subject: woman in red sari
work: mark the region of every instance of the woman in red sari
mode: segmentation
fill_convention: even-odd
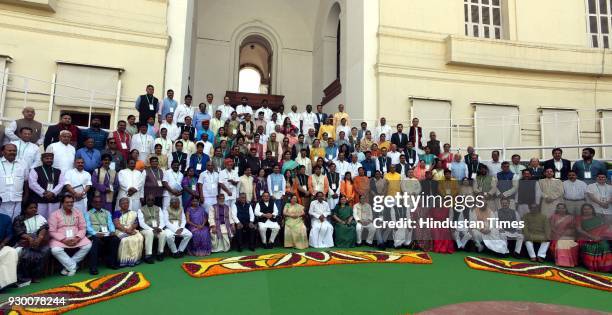
[[[433,241],[433,252],[440,253],[446,253],[451,254],[455,252],[454,242],[449,228],[431,228],[431,232]],[[430,209],[430,215],[434,221],[439,222],[443,222],[450,219],[450,209],[442,207],[434,207]]]
[[[443,152],[440,153],[438,157],[439,159],[442,163],[442,167],[445,169],[453,162],[453,158],[454,156],[450,151],[450,144],[446,143],[443,146]]]
[[[581,215],[576,218],[576,228],[579,240],[581,256],[582,261],[586,268],[593,271],[604,272],[612,272],[612,254],[609,243],[612,236],[612,231],[604,216],[597,214],[591,204],[584,204],[581,208]]]
[[[550,219],[551,235],[551,242],[550,249],[555,258],[555,263],[557,266],[568,267],[574,267],[578,264],[579,256],[579,248],[578,243],[575,242],[575,220],[573,215],[569,214],[564,203],[559,203],[556,208],[555,212]]]

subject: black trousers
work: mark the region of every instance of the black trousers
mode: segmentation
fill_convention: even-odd
[[[237,249],[242,249],[246,247],[250,249],[254,249],[255,245],[256,228],[250,228],[248,224],[243,224],[243,229],[236,229],[236,237],[235,237]]]
[[[100,254],[104,258],[105,264],[109,267],[118,267],[118,251],[120,240],[117,236],[113,235],[108,236],[99,238],[95,235],[89,237],[92,243],[91,249],[89,253],[89,269],[97,269]]]

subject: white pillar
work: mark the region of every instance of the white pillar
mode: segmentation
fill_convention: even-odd
[[[166,61],[164,87],[163,95],[158,95],[165,97],[165,90],[172,89],[175,91],[175,98],[179,103],[188,90],[192,45],[192,36],[194,16],[194,0],[168,0],[167,21],[168,33],[170,37],[170,45],[167,52]]]

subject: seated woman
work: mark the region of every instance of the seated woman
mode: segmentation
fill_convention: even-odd
[[[550,219],[551,233],[551,243],[550,247],[551,251],[554,255],[556,265],[564,267],[574,267],[578,264],[579,254],[579,247],[577,242],[575,242],[576,237],[575,228],[575,220],[573,215],[569,214],[564,203],[557,204],[555,212]]]
[[[332,211],[332,216],[334,224],[334,241],[337,247],[346,248],[355,247],[356,239],[356,223],[353,218],[353,213],[352,208],[349,204],[346,196],[342,195],[341,194],[339,203]]]
[[[43,276],[44,270],[50,253],[50,249],[48,245],[48,226],[47,221],[43,216],[38,214],[37,203],[29,203],[21,215],[15,218],[13,225],[14,236],[17,240],[16,249],[19,255],[18,272],[18,278],[19,282],[24,282],[31,281],[35,283]]]
[[[297,202],[298,200],[296,195],[291,195],[289,201],[285,206],[283,211],[285,228],[284,241],[284,247],[294,247],[298,249],[304,249],[308,247],[308,241],[306,231],[306,227],[304,223],[304,206],[303,206]]]
[[[604,272],[612,272],[612,254],[609,243],[612,236],[612,230],[605,220],[604,216],[596,213],[592,204],[584,204],[581,208],[581,215],[576,218],[576,227],[578,234],[578,242],[580,246],[581,259],[586,268],[593,271]]]
[[[196,256],[207,256],[211,254],[212,246],[210,232],[208,224],[208,211],[201,206],[198,198],[193,198],[190,205],[185,212],[188,229],[192,234],[192,241],[189,246],[188,251],[189,255]]]
[[[119,210],[114,215],[115,217],[113,222],[116,230],[115,233],[121,239],[118,252],[119,267],[138,265],[140,262],[142,257],[144,238],[141,233],[137,230],[138,226],[137,219],[137,213],[129,209],[129,198],[122,198],[118,201],[119,205]]]

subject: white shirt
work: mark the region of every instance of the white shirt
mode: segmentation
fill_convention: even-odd
[[[484,163],[488,168],[489,173],[488,174],[495,177],[497,174],[497,173],[501,172],[501,166],[502,162],[500,161],[496,162],[492,161],[489,161]]]
[[[151,135],[147,134],[138,133],[133,135],[131,141],[131,150],[135,149],[139,151],[139,160],[146,161],[146,159],[150,153],[154,152],[154,145],[155,141]]]
[[[353,163],[352,162],[348,164],[348,171],[350,171],[353,179],[359,175],[358,170],[363,165],[359,162]]]
[[[160,144],[162,147],[162,154],[165,155],[171,155],[173,147],[173,142],[167,138],[165,138],[159,137],[155,139],[154,146],[158,144]]]
[[[394,166],[395,165],[400,163],[400,153],[396,151],[390,151],[386,153],[389,158],[391,158],[391,162]]]
[[[264,203],[267,207],[269,203],[271,203],[273,204],[273,213],[271,213],[275,216],[278,216],[278,209],[275,203],[271,200],[266,203],[264,201]],[[259,217],[263,215],[263,214],[261,211],[260,205],[261,204],[257,203],[254,211],[255,216]],[[270,221],[271,220],[267,219],[266,222]]]
[[[376,132],[375,137],[377,139],[379,139],[381,134],[385,133],[385,137],[386,141],[390,141],[391,139],[392,134],[392,130],[390,126],[386,124],[382,126],[377,126],[375,132]]]
[[[178,105],[174,113],[174,119],[173,121],[177,123],[185,123],[185,117],[189,116],[189,117],[193,118],[194,116],[194,108],[185,104],[182,104]]]
[[[198,181],[198,183],[202,185],[202,193],[205,198],[216,198],[218,194],[219,190],[218,186],[219,180],[219,175],[216,171],[210,172],[207,170],[200,174]]]
[[[345,135],[345,140],[351,133],[351,127],[347,125],[341,126],[343,125],[338,125],[336,128],[336,138],[334,139],[338,139],[341,131],[344,131]]]
[[[186,217],[184,211],[181,211],[181,220],[175,224],[175,222],[171,222],[169,219],[169,213],[167,209],[162,209],[163,219],[165,223],[165,227],[170,230],[170,231],[175,232],[180,228],[185,228],[186,222]]]
[[[214,117],[215,109],[217,107],[219,107],[213,104],[205,103],[206,109],[205,108],[206,113],[210,115],[212,117]]]
[[[265,129],[265,135],[269,137],[271,133],[276,132],[276,128],[277,124],[271,121],[267,121]]]
[[[236,111],[238,115],[243,114],[250,114],[252,117],[253,113],[252,107],[247,104],[248,105],[243,105],[241,104],[236,107]]]
[[[260,108],[256,110],[255,115],[255,117],[259,117],[259,112],[263,112],[264,114],[264,119],[268,121],[270,121],[273,113],[271,109],[269,108],[260,107]],[[278,114],[277,115],[278,117]]]
[[[235,110],[229,105],[222,104],[217,107],[218,108],[216,109],[221,111],[221,119],[223,120],[227,120],[231,118],[231,113]],[[214,117],[214,113],[212,113],[211,116]]]
[[[586,190],[587,202],[593,205],[595,212],[601,214],[608,215],[612,215],[612,205],[610,205],[612,198],[612,185],[606,184],[601,185],[596,182],[588,185]],[[607,209],[598,204],[593,201],[598,200],[599,202],[603,202],[607,204]]]
[[[17,125],[15,120],[11,121],[7,127],[6,125],[5,132],[5,136],[11,141],[17,141],[20,139],[18,135],[16,135],[20,132],[17,130]],[[37,144],[39,145],[43,144],[44,138],[44,134],[41,134],[41,136],[36,143]],[[34,134],[38,130],[34,130],[33,132],[33,136]]]
[[[161,135],[161,129],[166,127],[167,131],[167,138],[173,141],[179,138],[180,136],[180,129],[174,122],[174,120],[172,124],[170,124],[166,121],[161,124],[159,129]]]
[[[3,157],[0,160],[0,196],[4,202],[18,202],[22,201],[24,183],[28,177],[29,171],[24,163],[16,159],[11,163]]]
[[[299,153],[295,160],[299,165],[305,166],[305,174],[309,176],[312,175],[312,164],[311,159],[307,156],[303,158],[302,158],[300,154]]]
[[[167,169],[164,173],[162,181],[168,183],[169,187],[175,190],[182,191],[182,182],[184,175],[180,172],[175,172],[171,169]],[[164,189],[163,196],[166,197],[170,197],[170,193],[168,190]]]
[[[85,171],[80,171],[74,168],[66,172],[65,177],[65,184],[70,186],[78,192],[84,191],[85,186],[92,186],[91,178],[91,174]],[[81,210],[86,210],[85,208]]]
[[[568,200],[585,200],[585,193],[587,188],[587,184],[582,181],[577,179],[573,182],[569,180],[563,181],[564,194],[564,198]]]
[[[121,170],[118,174],[118,179],[120,190],[120,195],[122,191],[124,195],[128,192],[129,188],[133,188],[137,189],[140,193],[136,193],[131,197],[139,196],[143,196],[144,192],[145,173],[137,170],[131,170],[128,168]]]
[[[340,179],[341,181],[344,177],[346,172],[349,171],[349,163],[346,161],[345,160],[341,161],[336,159],[336,160],[333,161],[336,166],[336,172],[340,174]]]
[[[53,167],[60,169],[62,173],[64,173],[73,168],[74,164],[75,154],[75,148],[71,144],[65,145],[61,142],[56,142],[49,145],[46,150],[47,153],[53,153],[54,155]]]
[[[217,133],[218,135],[219,129],[220,127],[224,127],[225,122],[226,121],[222,119],[212,118],[210,121],[210,126],[209,124],[210,129],[216,137]]]
[[[301,114],[301,120],[303,121],[302,132],[303,134],[307,134],[308,130],[312,128],[313,129],[315,129],[316,115],[312,112],[309,113],[306,111]]]
[[[297,127],[299,131],[301,116],[301,114],[296,112],[291,112],[289,113],[288,113],[287,117],[289,117],[291,122],[293,126]]]
[[[326,217],[330,215],[331,211],[328,203],[324,200],[321,203],[317,200],[314,201],[310,203],[309,215],[313,217],[313,220],[318,220],[318,218],[322,215]]]
[[[10,142],[17,147],[17,154],[16,159],[24,163],[27,169],[33,168],[41,165],[41,155],[39,146],[36,145],[30,142],[25,142],[21,140]]]
[[[237,200],[237,184],[235,185],[229,182],[231,180],[238,182],[239,180],[238,172],[236,168],[230,171],[229,172],[226,168],[219,172],[218,181],[219,183],[224,185],[231,193],[231,197],[225,190],[221,189],[221,190],[224,195],[226,200]]]
[[[138,209],[137,214],[139,226],[144,230],[152,230],[153,227],[147,225],[145,221],[144,215],[142,211],[142,209]],[[157,227],[161,229],[164,229],[166,222],[164,215],[164,214],[161,208],[159,208],[159,214],[158,212],[159,221],[161,222],[157,222]]]

